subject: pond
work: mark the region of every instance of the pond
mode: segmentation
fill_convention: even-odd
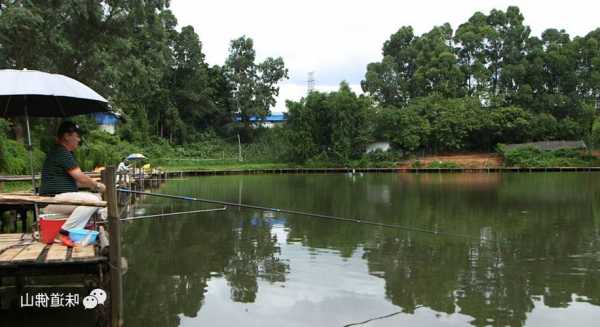
[[[438,232],[434,234],[308,217],[232,207],[223,211],[131,221],[123,226],[123,253],[130,266],[124,279],[125,326],[389,326],[408,325],[431,326],[507,325],[516,326],[588,326],[600,321],[600,173],[515,173],[511,174],[391,174],[255,175],[200,177],[168,182],[155,192],[189,196],[362,219]],[[138,215],[174,212],[219,207],[215,205],[145,196],[130,211]]]

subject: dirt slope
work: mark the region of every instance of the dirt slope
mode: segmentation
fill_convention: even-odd
[[[464,168],[476,168],[497,167],[502,166],[503,161],[501,156],[495,153],[478,153],[474,154],[456,154],[442,155],[419,157],[403,164],[399,167],[410,167],[417,160],[420,162],[422,167],[426,167],[434,162],[453,162]]]

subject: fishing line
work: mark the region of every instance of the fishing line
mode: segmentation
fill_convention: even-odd
[[[363,325],[367,323],[375,320],[379,320],[389,318],[399,314],[403,313],[403,311],[400,311],[377,317],[372,318],[361,322],[356,323],[352,323],[344,325],[343,327],[347,327],[354,326]],[[418,305],[413,309],[415,310],[421,307],[423,307],[423,305]]]
[[[152,215],[136,216],[132,216],[120,219],[121,221],[125,221],[141,219],[150,218],[160,217],[171,216],[187,214],[199,213],[208,212],[218,211],[222,211],[226,210],[226,206],[222,208],[206,209],[190,211],[181,212],[169,213],[156,214]]]
[[[208,199],[189,197],[191,196],[180,196],[157,193],[152,193],[118,188],[117,191],[121,192],[153,196],[165,198],[176,199],[188,201],[209,203],[230,206],[276,212],[277,213],[283,213],[300,215],[327,219],[332,220],[362,224],[382,227],[398,229],[415,232],[425,233],[435,235],[441,235],[457,237],[481,241],[487,241],[484,239],[462,234],[431,230],[394,224],[383,223],[369,220],[341,217],[336,216],[313,213],[285,209],[273,208],[255,205],[228,202]]]
[[[228,208],[224,207],[222,208],[204,209],[198,210],[188,211],[169,213],[165,213],[149,215],[137,216],[131,216],[118,219],[121,221],[126,221],[142,219],[151,218],[156,218],[168,216],[182,215],[187,214],[201,213],[217,211],[223,211],[227,209]],[[100,222],[96,222],[96,224],[106,224],[109,222],[105,221],[98,221]]]

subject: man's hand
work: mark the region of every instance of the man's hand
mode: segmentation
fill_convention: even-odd
[[[97,182],[88,176],[83,173],[79,167],[76,167],[67,171],[75,180],[77,183],[78,187],[83,187],[88,188],[95,192],[99,192],[103,193],[106,189],[105,185],[99,182]]]
[[[106,190],[106,186],[102,183],[98,182],[96,186],[96,191],[100,193],[104,193]]]

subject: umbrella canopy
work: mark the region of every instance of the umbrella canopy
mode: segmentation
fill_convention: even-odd
[[[135,154],[131,154],[125,159],[134,161],[137,160],[142,160],[147,159],[147,157],[140,153],[133,153]]]
[[[63,75],[53,74],[32,70],[18,70],[6,69],[0,71],[0,118],[20,116],[41,117],[64,117],[99,112],[110,112],[107,100],[85,85],[73,79]]]
[[[32,70],[18,70],[6,69],[0,71],[0,118],[4,118],[20,116],[25,116],[29,149],[30,168],[32,176],[32,182],[34,193],[36,192],[35,174],[34,174],[31,136],[29,122],[29,117],[64,117],[97,112],[110,112],[107,100],[85,85],[71,78],[57,74],[53,74]]]

